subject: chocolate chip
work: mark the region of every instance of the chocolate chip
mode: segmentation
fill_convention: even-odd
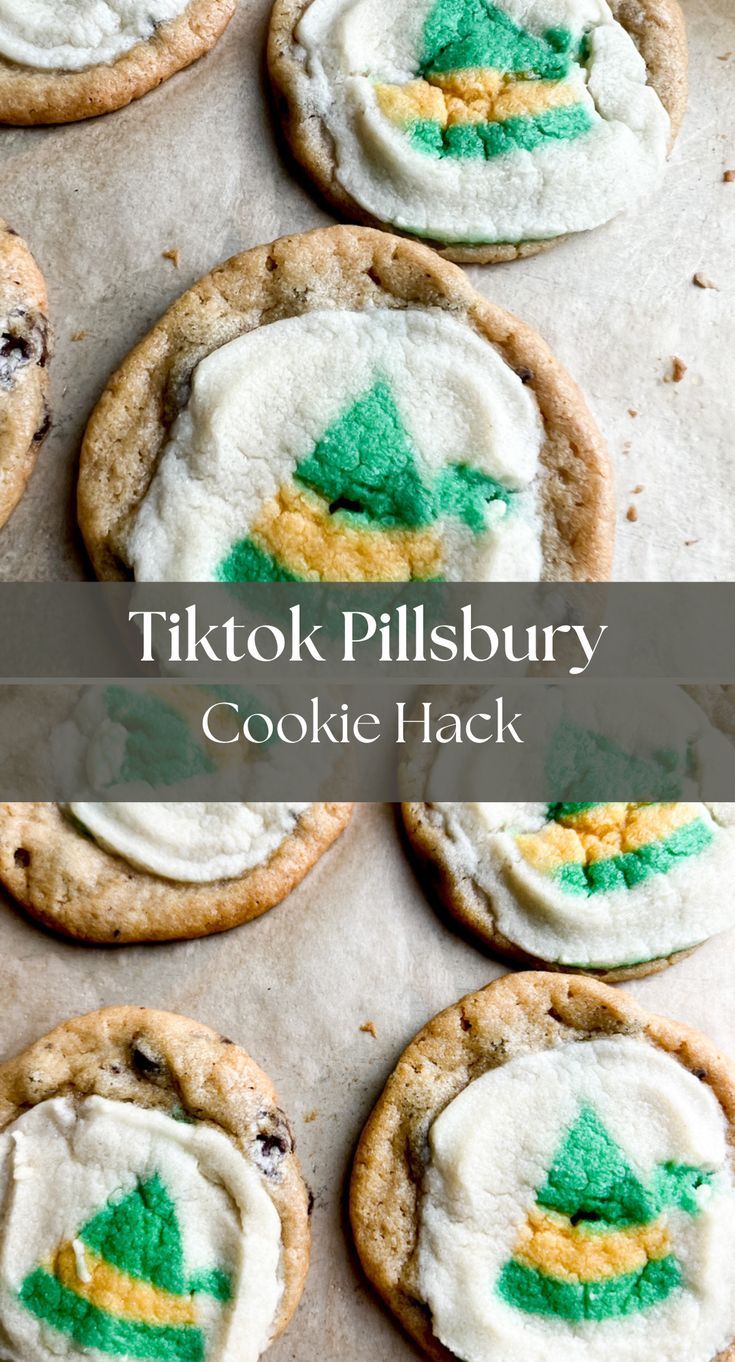
[[[36,364],[43,368],[48,361],[48,331],[45,319],[37,315],[31,315],[23,309],[17,308],[10,312],[2,325],[0,336],[0,388],[8,390],[12,387],[17,370],[31,364]]]
[[[29,866],[31,859],[30,853],[26,848],[20,847],[15,850],[14,855],[14,861],[17,866],[25,868]]]
[[[254,1159],[266,1176],[273,1178],[279,1177],[283,1160],[293,1151],[293,1137],[285,1116],[279,1110],[265,1114],[268,1120],[268,1125],[264,1122],[255,1138],[253,1154]]]
[[[535,376],[533,371],[529,368],[525,366],[515,367],[515,372],[524,385],[533,382]]]
[[[131,1047],[131,1055],[133,1066],[140,1075],[155,1082],[165,1080],[167,1076],[167,1065],[165,1060],[146,1037],[141,1033],[132,1040]]]

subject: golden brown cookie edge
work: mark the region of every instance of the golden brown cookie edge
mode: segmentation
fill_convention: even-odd
[[[354,807],[349,804],[312,804],[298,819],[293,830],[266,861],[237,878],[199,884],[171,881],[136,868],[121,857],[104,850],[90,837],[83,835],[55,804],[0,804],[0,883],[26,912],[54,932],[85,942],[111,945],[191,939],[226,931],[257,918],[282,902],[308,873],[346,827]]]

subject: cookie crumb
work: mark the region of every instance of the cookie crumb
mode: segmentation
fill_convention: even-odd
[[[633,489],[633,494],[636,495],[642,493],[645,489],[645,485],[641,484],[637,484]]]
[[[623,443],[623,453],[629,453],[632,447],[632,441],[628,440]]]
[[[80,342],[84,340],[88,337],[89,333],[87,330],[78,330],[71,335],[70,340],[73,342]]]
[[[733,51],[729,51],[722,54],[718,54],[717,60],[724,62],[728,61],[733,55]]]
[[[163,258],[171,262],[175,269],[179,270],[181,258],[181,251],[177,248],[170,248],[162,252],[162,258]]]
[[[694,539],[689,539],[684,541],[685,546],[688,547],[694,546],[700,542],[699,537]]]
[[[714,282],[701,272],[694,273],[692,283],[702,289],[709,289],[718,291],[717,286]]]
[[[371,1019],[362,1024],[359,1028],[361,1032],[369,1034],[375,1038],[377,1038],[377,1030],[375,1024]]]
[[[735,169],[729,169],[724,171],[723,176],[723,181],[726,183],[730,183],[735,182]]]
[[[688,367],[684,361],[677,355],[672,358],[672,367],[670,381],[677,383],[681,382],[687,372]]]
[[[627,511],[626,517],[629,522],[634,522],[638,520],[638,511],[634,505],[630,505]]]
[[[304,1123],[312,1123],[317,1120],[318,1112],[315,1108],[304,1115]]]
[[[639,414],[637,409],[629,408],[628,413],[629,417],[633,418],[637,418]]]

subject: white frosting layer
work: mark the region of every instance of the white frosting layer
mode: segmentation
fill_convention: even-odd
[[[110,803],[72,803],[68,808],[104,849],[121,856],[137,867],[168,879],[187,882],[206,882],[237,877],[268,859],[293,831],[299,815],[309,806],[305,804],[267,803],[176,803],[154,802]]]
[[[211,353],[194,371],[190,401],[178,419],[131,533],[129,551],[137,580],[210,580],[232,547],[248,535],[264,504],[293,479],[295,464],[311,455],[329,427],[380,380],[388,384],[406,431],[427,473],[434,473],[447,464],[466,462],[520,492],[509,511],[500,500],[488,507],[488,529],[477,535],[456,518],[439,522],[448,579],[464,580],[536,580],[541,571],[540,533],[533,489],[544,434],[535,398],[489,343],[442,312],[374,310],[361,312],[335,311],[314,312],[263,326]]]
[[[537,831],[547,822],[546,804],[459,803],[438,805],[453,844],[452,855],[461,873],[469,873],[491,900],[493,917],[501,934],[532,956],[564,964],[611,966],[637,963],[683,950],[735,925],[735,904],[730,888],[735,870],[735,804],[694,805],[699,817],[715,834],[709,845],[664,873],[653,874],[633,887],[589,895],[570,893],[523,857],[515,840],[515,834]]]
[[[710,1362],[735,1335],[735,1193],[727,1161],[725,1120],[711,1090],[667,1055],[642,1041],[618,1037],[575,1043],[518,1058],[470,1083],[434,1122],[430,1134],[431,1157],[421,1214],[418,1266],[421,1297],[430,1305],[436,1336],[463,1362],[649,1362]],[[503,1268],[512,1257],[519,1232],[565,1136],[584,1106],[592,1107],[640,1180],[649,1185],[656,1166],[671,1160],[716,1172],[712,1186],[700,1189],[699,1214],[665,1211],[674,1253],[682,1269],[682,1286],[653,1308],[602,1322],[575,1323],[526,1313],[506,1303],[495,1288]]]
[[[516,151],[490,159],[434,158],[413,147],[405,133],[380,110],[374,88],[377,82],[404,84],[416,78],[422,49],[422,31],[435,0],[313,0],[296,30],[299,43],[305,49],[309,108],[319,113],[335,142],[336,179],[358,204],[382,221],[420,235],[458,242],[512,242],[549,238],[603,224],[657,186],[665,161],[671,123],[657,95],[646,83],[646,67],[631,38],[614,20],[606,0],[495,0],[502,12],[539,37],[549,29],[568,28],[574,35],[589,34],[589,53],[584,66],[574,63],[569,79],[592,120],[591,130],[575,140],[548,142],[532,151]]]
[[[45,69],[79,70],[99,64],[113,62],[139,42],[151,39],[158,25],[180,16],[190,0],[0,0],[0,55],[21,65]]]
[[[113,1198],[118,1199],[157,1173],[173,1202],[179,1219],[187,1278],[220,1267],[232,1275],[232,1296],[226,1305],[201,1292],[196,1293],[197,1325],[205,1332],[207,1362],[255,1362],[269,1342],[282,1291],[280,1219],[260,1174],[219,1130],[203,1125],[178,1122],[163,1113],[92,1096],[76,1104],[68,1097],[45,1101],[25,1113],[0,1136],[0,1353],[11,1362],[56,1362],[61,1357],[109,1361],[109,1354],[81,1348],[65,1334],[39,1322],[17,1297],[26,1275],[50,1261],[60,1245],[75,1241],[80,1283],[89,1275],[78,1231]]]

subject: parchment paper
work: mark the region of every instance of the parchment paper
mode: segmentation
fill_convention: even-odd
[[[316,1195],[313,1262],[304,1301],[287,1335],[268,1353],[273,1362],[397,1362],[414,1352],[368,1291],[353,1262],[343,1215],[344,1181],[359,1130],[403,1046],[430,1015],[503,971],[441,922],[414,878],[389,807],[359,807],[348,831],[286,903],[256,922],[217,938],[169,946],[103,950],[60,943],[0,901],[0,1057],[8,1056],[69,1015],[108,1004],[129,1002],[176,1010],[207,1022],[243,1044],[271,1075],[294,1122],[304,1171]],[[213,54],[131,108],[96,121],[60,129],[3,131],[0,135],[0,212],[31,242],[49,282],[57,346],[52,371],[53,428],[25,497],[0,539],[0,576],[8,580],[86,576],[88,572],[74,527],[73,492],[78,441],[87,416],[109,373],[176,294],[230,253],[273,237],[330,221],[282,159],[273,135],[261,80],[267,0],[242,0],[237,17]],[[735,21],[730,0],[686,0],[692,53],[692,106],[662,193],[644,210],[529,262],[471,272],[477,287],[537,325],[582,385],[610,443],[618,479],[619,519],[616,571],[618,579],[727,579],[735,576],[735,464],[729,408],[732,385],[735,186],[722,183],[723,170],[735,167],[735,56]],[[730,961],[733,933],[656,978],[628,987],[645,1005],[700,1027],[735,1056],[735,998]],[[681,384],[663,382],[675,353],[689,366]],[[691,282],[696,270],[711,277],[720,291],[697,289]],[[172,247],[182,253],[178,271],[161,254]],[[377,1037],[359,1028],[374,1021]]]

